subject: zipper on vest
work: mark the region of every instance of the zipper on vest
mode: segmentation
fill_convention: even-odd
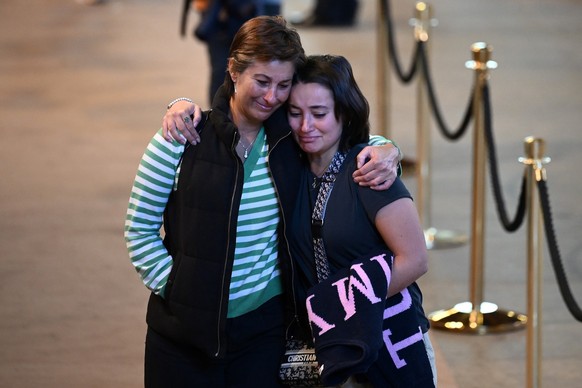
[[[229,257],[228,259],[231,243],[231,233],[232,219],[234,211],[234,204],[236,197],[240,172],[241,161],[236,154],[235,148],[236,140],[236,136],[235,134],[231,148],[237,164],[236,168],[235,183],[234,191],[232,193],[229,214],[229,224],[227,230],[227,244],[226,255],[224,259],[224,269],[221,284],[221,296],[219,300],[218,318],[217,337],[217,350],[214,357],[218,357],[221,349],[221,329],[222,313],[224,306],[225,295],[224,294],[224,290],[226,282],[228,263]],[[229,298],[228,294],[225,298]]]

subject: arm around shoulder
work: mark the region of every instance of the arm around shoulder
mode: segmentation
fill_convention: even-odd
[[[389,188],[394,181],[401,173],[400,159],[401,155],[400,149],[390,141],[375,135],[370,139],[370,143],[379,144],[381,139],[382,145],[365,147],[357,156],[357,169],[353,175],[354,181],[362,186],[368,186],[374,190],[385,190]]]

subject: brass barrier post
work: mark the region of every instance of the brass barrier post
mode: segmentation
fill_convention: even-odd
[[[512,311],[500,310],[497,305],[483,300],[485,207],[486,146],[483,115],[482,92],[489,76],[488,70],[496,68],[497,64],[490,60],[492,48],[485,43],[479,41],[471,46],[473,60],[467,62],[466,67],[475,71],[475,84],[473,100],[473,116],[474,124],[473,147],[473,171],[471,239],[470,301],[456,304],[453,308],[438,311],[430,314],[429,319],[434,328],[469,334],[486,334],[494,332],[502,332],[524,328],[527,320],[526,316]]]
[[[377,74],[377,93],[378,125],[381,129],[381,133],[386,139],[391,139],[390,116],[390,103],[389,99],[390,91],[390,78],[388,70],[389,66],[388,34],[387,21],[383,3],[384,0],[378,0],[376,30],[377,56],[376,60]]]
[[[525,157],[519,158],[519,161],[532,167],[526,175],[527,189],[527,210],[528,214],[527,233],[527,272],[528,276],[527,287],[527,317],[528,315],[526,350],[526,387],[531,388],[541,387],[541,370],[542,348],[541,330],[542,326],[542,273],[543,265],[542,261],[543,243],[543,215],[541,211],[538,191],[536,183],[542,180],[546,181],[546,174],[543,164],[549,163],[550,158],[544,157],[545,143],[542,139],[530,137],[524,139]]]
[[[430,114],[426,88],[427,79],[423,72],[419,71],[417,83],[417,156],[416,162],[417,188],[416,202],[421,222],[424,228],[424,233],[427,249],[451,248],[467,243],[467,236],[461,233],[447,230],[438,229],[432,226],[431,215],[431,177],[430,170],[432,159],[431,147]],[[428,57],[429,47],[430,27],[434,25],[432,8],[428,3],[418,2],[415,8],[415,18],[410,21],[414,27],[415,38],[418,43],[423,42]]]

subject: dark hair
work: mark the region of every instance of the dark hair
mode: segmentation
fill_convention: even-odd
[[[243,24],[236,34],[230,48],[229,59],[231,62],[231,70],[241,73],[256,61],[265,62],[270,62],[275,60],[293,62],[296,67],[302,64],[305,60],[305,55],[299,35],[295,30],[288,27],[285,19],[280,16],[259,16],[249,20]],[[231,78],[227,73],[224,83],[227,89],[228,95],[232,96],[234,92],[234,85]]]
[[[369,121],[369,105],[354,78],[351,66],[344,56],[322,55],[308,56],[304,64],[297,68],[294,83],[314,83],[322,85],[331,91],[334,101],[334,112],[336,119],[341,120],[343,128],[339,146],[340,150],[346,151],[355,145],[361,143],[367,143],[369,139],[370,128]]]

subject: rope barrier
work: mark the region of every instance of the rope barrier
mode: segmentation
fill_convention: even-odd
[[[393,30],[392,20],[392,16],[390,8],[390,0],[380,1],[381,12],[384,14],[387,22],[388,45],[389,55],[390,59],[400,81],[405,84],[410,83],[416,74],[419,54],[421,47],[419,43],[417,45],[413,53],[413,60],[412,58],[409,71],[405,74],[398,58]]]
[[[457,129],[453,131],[454,130],[449,129],[444,119],[439,106],[434,89],[432,78],[430,73],[428,60],[425,49],[424,42],[419,42],[419,51],[420,55],[419,60],[423,74],[426,80],[426,86],[433,115],[437,121],[438,127],[445,138],[452,140],[458,140],[466,131],[473,115],[472,100],[473,91],[471,91],[462,121]]]
[[[503,228],[508,232],[513,232],[520,228],[524,221],[526,213],[527,191],[527,178],[525,173],[522,181],[517,209],[513,221],[508,216],[500,182],[495,142],[492,121],[492,110],[488,84],[485,80],[480,86],[476,81],[471,90],[469,100],[459,127],[455,130],[449,129],[442,115],[431,77],[428,56],[426,52],[426,41],[418,40],[413,55],[411,66],[407,74],[403,71],[396,51],[389,0],[380,0],[381,12],[385,15],[388,35],[388,48],[390,55],[390,60],[401,82],[408,83],[413,79],[419,67],[425,80],[425,84],[432,113],[444,137],[450,140],[457,140],[465,133],[472,119],[476,119],[474,109],[482,109],[485,140],[489,164],[490,176],[493,194],[498,215]],[[582,322],[582,310],[576,301],[568,283],[561,259],[559,249],[554,231],[547,186],[545,180],[539,178],[538,185],[540,201],[542,209],[544,225],[553,267],[561,294],[569,310],[575,319]],[[466,313],[459,310],[452,309],[446,312],[442,311],[435,313],[440,320],[444,314],[460,314],[464,317]],[[477,87],[481,88],[481,103],[480,107],[475,107],[475,91]],[[486,60],[481,63],[487,68]],[[474,305],[472,310],[479,309]]]
[[[575,299],[570,288],[562,262],[558,245],[554,230],[551,209],[546,181],[542,179],[538,181],[538,186],[539,194],[543,215],[544,224],[551,260],[561,294],[570,312],[576,320],[582,322],[582,311]]]
[[[428,315],[432,327],[455,332],[482,334],[527,328],[526,355],[526,379],[528,387],[539,386],[541,382],[542,339],[541,335],[542,309],[542,237],[545,232],[553,268],[561,295],[568,309],[575,319],[582,322],[582,311],[573,294],[567,279],[554,229],[548,192],[543,165],[550,158],[543,158],[543,140],[530,137],[526,139],[526,152],[530,157],[519,159],[534,168],[524,171],[516,213],[512,221],[508,216],[500,181],[493,127],[493,117],[487,70],[497,66],[495,62],[489,60],[492,49],[482,42],[472,45],[474,60],[466,63],[467,67],[475,70],[475,79],[464,115],[458,129],[451,131],[446,124],[440,109],[431,77],[428,56],[428,22],[431,8],[420,3],[423,13],[418,13],[415,30],[417,42],[412,65],[408,73],[404,74],[396,53],[389,1],[380,0],[381,15],[385,17],[385,30],[388,34],[388,50],[390,57],[388,63],[392,63],[397,75],[404,84],[410,82],[420,66],[421,72],[418,83],[419,95],[417,111],[420,137],[428,138],[426,119],[426,100],[442,134],[449,140],[458,140],[466,131],[470,122],[474,120],[473,159],[473,189],[472,198],[470,296],[469,301],[455,304],[452,308],[435,311]],[[484,184],[485,166],[484,153],[488,159],[492,190],[498,216],[503,227],[508,232],[515,232],[523,223],[527,214],[528,218],[527,231],[527,315],[500,309],[495,304],[483,301],[483,276]],[[424,139],[424,143],[418,145],[419,153],[430,155],[428,140]],[[426,178],[417,170],[420,192]],[[419,32],[424,34],[424,38],[419,38]],[[385,48],[385,40],[380,44]],[[536,182],[538,191],[534,187]]]
[[[405,84],[410,83],[416,74],[419,65],[422,72],[426,80],[426,86],[432,113],[444,137],[450,140],[458,140],[466,131],[469,126],[472,115],[472,92],[470,93],[466,109],[459,127],[455,130],[451,130],[446,123],[441,112],[434,88],[432,79],[429,68],[428,57],[426,50],[426,42],[421,40],[417,41],[416,46],[414,50],[410,68],[406,73],[402,70],[402,66],[397,53],[396,47],[394,30],[392,20],[392,14],[390,6],[390,0],[380,1],[381,11],[385,16],[387,26],[389,58],[400,81]]]
[[[513,221],[509,220],[506,209],[499,178],[496,150],[492,126],[492,110],[490,100],[489,87],[486,82],[482,89],[483,99],[484,125],[488,152],[492,187],[498,214],[503,227],[509,232],[514,232],[521,226],[525,218],[526,208],[526,175],[523,176],[517,211]]]
[[[513,221],[509,221],[499,181],[497,159],[492,127],[492,112],[490,100],[489,87],[487,83],[483,87],[483,105],[485,132],[489,154],[490,169],[493,192],[499,217],[504,228],[509,232],[514,232],[521,226],[525,218],[526,208],[526,178],[525,173],[522,182],[521,190],[517,212]],[[569,285],[563,265],[553,226],[553,222],[547,186],[545,179],[538,179],[539,198],[542,208],[545,231],[553,267],[560,291],[563,299],[568,309],[575,319],[582,322],[582,311],[575,299]]]

